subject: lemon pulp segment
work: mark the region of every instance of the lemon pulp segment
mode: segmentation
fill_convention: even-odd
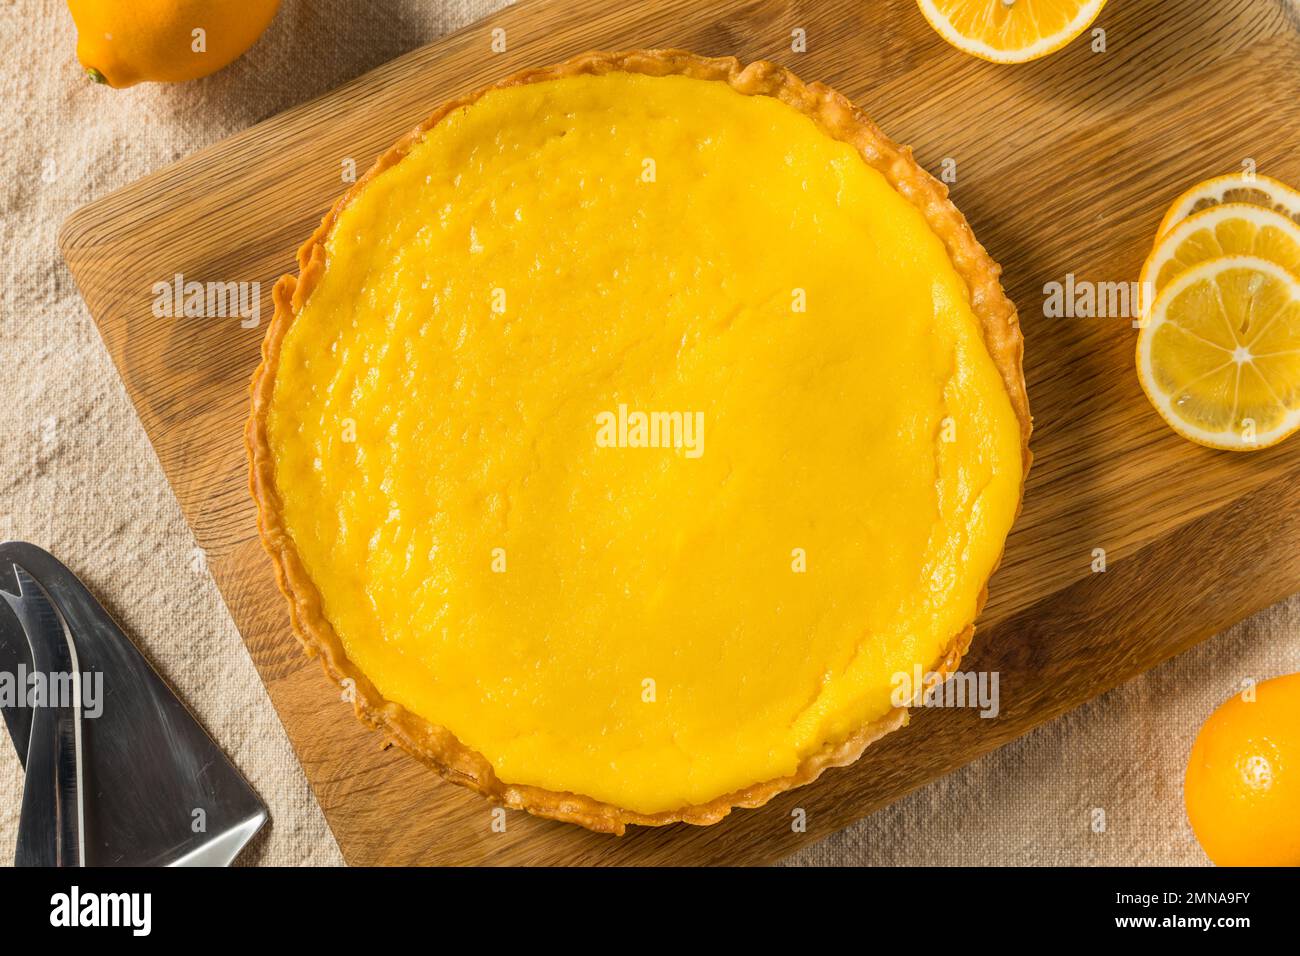
[[[327,245],[326,269],[283,341],[267,426],[285,525],[349,657],[388,699],[445,728],[488,759],[502,781],[581,793],[647,814],[695,803],[794,772],[802,758],[890,710],[895,674],[932,666],[969,621],[1016,513],[1022,473],[1020,426],[971,308],[967,288],[924,218],[854,151],[781,102],[704,80],[611,73],[501,88],[443,118],[400,162],[376,176],[340,214]],[[702,414],[700,454],[686,447],[605,447],[597,442],[600,415],[631,411]]]

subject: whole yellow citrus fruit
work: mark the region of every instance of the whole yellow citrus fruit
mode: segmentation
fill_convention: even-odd
[[[69,0],[68,6],[78,31],[77,57],[92,79],[120,89],[144,81],[178,82],[203,77],[221,69],[245,52],[267,28],[277,11],[280,0]]]
[[[1184,782],[1184,795],[1190,824],[1207,855],[1221,866],[1300,866],[1300,673],[1265,681],[1256,687],[1253,702],[1239,694],[1220,706],[1206,721],[1193,744]]]

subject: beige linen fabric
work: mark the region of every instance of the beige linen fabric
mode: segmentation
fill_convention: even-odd
[[[269,864],[335,864],[342,859],[212,579],[191,569],[192,538],[109,358],[58,253],[55,234],[64,218],[78,206],[503,6],[501,0],[287,0],[270,30],[247,56],[213,77],[181,86],[144,85],[119,92],[86,83],[74,58],[75,31],[62,0],[0,0],[0,126],[3,271],[0,298],[0,537],[30,540],[51,550],[86,580],[242,769],[270,807],[272,821],[242,861]],[[1300,670],[1300,600],[1293,599],[792,858],[794,864],[1041,863],[1204,863],[1181,808],[1181,771],[1191,739],[1204,716],[1245,679]],[[20,801],[22,773],[6,741],[0,747],[0,861],[11,858]],[[1106,811],[1105,833],[1091,832],[1092,808]]]

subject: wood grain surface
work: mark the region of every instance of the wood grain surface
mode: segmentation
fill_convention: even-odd
[[[538,2],[520,4],[175,164],[74,213],[60,235],[66,257],[346,857],[351,863],[757,863],[774,861],[1122,682],[1300,587],[1300,439],[1248,457],[1196,448],[1170,433],[1142,397],[1133,369],[1134,332],[1127,318],[1049,318],[1043,313],[1044,284],[1073,276],[1092,282],[1134,281],[1166,205],[1192,182],[1255,161],[1260,171],[1300,184],[1300,14],[1290,0],[1131,0],[1109,4],[1096,25],[1105,30],[1106,51],[1094,53],[1087,37],[1037,64],[1004,68],[950,50],[926,25],[912,0],[832,2],[697,0]],[[710,828],[636,829],[620,840],[510,812],[506,833],[492,832],[489,803],[438,778],[364,728],[295,641],[255,529],[242,437],[248,383],[271,310],[269,289],[344,184],[340,172],[348,158],[360,169],[442,101],[529,65],[557,61],[588,50],[657,46],[772,60],[849,95],[935,174],[954,159],[953,197],[1005,273],[1003,282],[1022,315],[1036,459],[1026,498],[965,667],[1000,671],[1002,710],[992,721],[968,709],[926,710],[851,766]],[[244,329],[237,318],[157,318],[152,286],[179,273],[192,280],[262,282],[262,322]],[[493,28],[505,29],[507,52],[492,53]],[[806,31],[807,52],[791,52],[793,30]],[[791,829],[795,807],[807,812],[806,832]],[[1106,571],[1093,573],[1094,549],[1105,549]]]

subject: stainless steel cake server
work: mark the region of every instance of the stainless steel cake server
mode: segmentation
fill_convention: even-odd
[[[0,543],[0,711],[26,773],[15,861],[17,865],[227,865],[267,820],[267,809],[242,776],[83,584],[50,553],[25,542]]]

